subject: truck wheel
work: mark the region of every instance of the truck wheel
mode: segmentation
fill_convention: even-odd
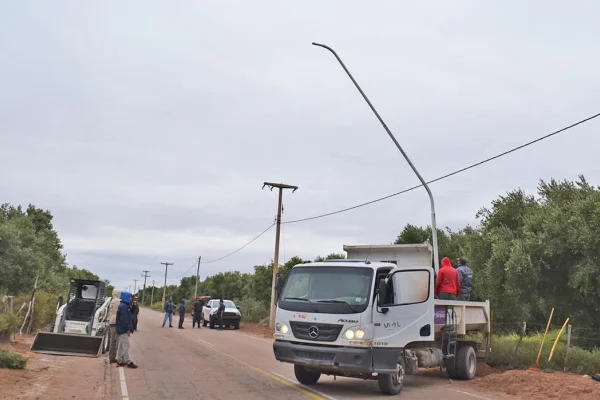
[[[470,380],[475,378],[477,362],[475,350],[471,345],[465,345],[460,347],[457,355],[456,364],[456,370],[454,371],[457,378],[463,380]]]
[[[235,326],[234,324],[234,329],[237,330],[239,330],[240,326],[241,325],[237,324]]]
[[[302,366],[298,365],[294,365],[294,370],[296,378],[301,384],[309,385],[313,385],[317,383],[320,378],[321,374],[322,373],[310,371]]]
[[[395,374],[378,374],[378,382],[380,390],[383,394],[390,395],[398,395],[402,391],[405,375],[405,368],[403,359],[401,358],[398,362],[396,372]]]

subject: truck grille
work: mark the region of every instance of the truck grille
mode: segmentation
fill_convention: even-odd
[[[309,340],[327,342],[333,342],[337,340],[344,325],[323,324],[296,322],[290,322],[290,326],[293,334],[296,338],[304,340]]]

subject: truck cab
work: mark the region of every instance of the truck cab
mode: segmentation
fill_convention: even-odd
[[[419,368],[444,367],[453,378],[472,379],[475,374],[478,345],[465,337],[468,331],[489,331],[489,303],[483,303],[435,300],[434,295],[434,282],[435,272],[431,262],[431,246],[424,245],[344,246],[349,258],[296,265],[277,295],[276,322],[273,347],[276,360],[293,364],[298,381],[304,384],[316,384],[322,374],[378,380],[380,389],[384,394],[397,394],[402,390],[405,374],[417,374]]]

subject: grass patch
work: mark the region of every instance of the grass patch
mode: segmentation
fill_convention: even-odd
[[[600,371],[600,349],[587,350],[579,347],[571,347],[568,359],[566,359],[566,333],[559,338],[552,360],[548,361],[551,349],[559,331],[551,331],[547,335],[539,362],[541,368],[556,370],[563,370],[566,364],[567,371],[586,374],[594,374]],[[542,342],[543,334],[536,334],[524,337],[519,346],[519,335],[513,334],[511,335],[493,336],[492,352],[488,356],[487,363],[492,366],[498,366],[519,369],[524,369],[534,365]]]
[[[27,363],[27,359],[20,355],[11,351],[3,349],[0,349],[0,368],[19,369],[24,369]]]

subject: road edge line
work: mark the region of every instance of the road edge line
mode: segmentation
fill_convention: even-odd
[[[126,382],[124,367],[119,367],[120,383],[121,390],[122,400],[129,400],[128,392]]]
[[[477,395],[467,392],[455,389],[449,389],[452,391],[459,393],[468,395],[479,399],[486,400],[491,400],[489,398]]]
[[[321,396],[326,399],[331,400],[337,400],[336,398],[321,392],[317,390],[307,386],[294,381],[291,379],[277,373],[273,372],[270,373],[274,375],[289,382],[290,384],[301,387],[318,395]]]

